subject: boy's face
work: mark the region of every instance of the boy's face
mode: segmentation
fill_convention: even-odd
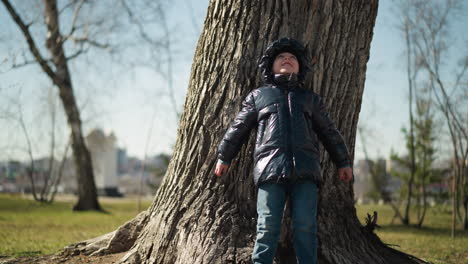
[[[291,53],[287,52],[283,52],[283,53],[278,54],[275,59],[273,65],[273,70],[274,74],[287,74],[296,73],[296,75],[299,71],[299,63],[296,57],[296,56]]]

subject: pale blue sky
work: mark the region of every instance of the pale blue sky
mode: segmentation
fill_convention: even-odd
[[[140,67],[130,72],[123,72],[120,66],[114,62],[109,64],[82,67],[83,64],[78,63],[72,67],[75,85],[80,104],[85,105],[82,113],[85,124],[85,134],[95,127],[101,127],[107,132],[114,131],[118,140],[118,145],[127,149],[129,155],[143,157],[147,140],[151,117],[155,114],[155,123],[148,147],[149,156],[160,152],[169,152],[176,139],[177,126],[173,114],[167,111],[170,106],[166,91],[165,81],[152,70]],[[392,10],[392,1],[381,0],[372,43],[361,112],[360,121],[370,132],[367,136],[370,155],[388,157],[392,147],[402,153],[404,145],[400,128],[408,123],[407,87],[403,54],[403,41],[396,27],[397,21]],[[0,4],[0,25],[6,25],[0,39],[8,33],[15,42],[4,42],[0,47],[0,90],[1,99],[0,104],[5,102],[5,95],[14,96],[20,86],[22,90],[22,99],[26,122],[36,127],[32,131],[35,142],[35,153],[39,156],[46,153],[47,145],[47,119],[44,114],[45,110],[39,103],[46,93],[50,83],[37,66],[29,66],[13,71],[5,72],[5,61],[10,55],[11,44],[16,48],[24,42],[17,28]],[[175,73],[176,100],[180,112],[185,99],[193,53],[198,39],[198,32],[191,22],[196,21],[199,31],[202,28],[208,0],[193,1],[177,0],[168,15],[172,25],[177,25],[178,29],[174,36],[179,44],[176,57],[177,61]],[[11,158],[24,158],[24,137],[12,123],[0,119],[0,160]],[[454,26],[466,33],[463,27],[468,22],[466,12]],[[356,140],[356,159],[363,158],[360,141]],[[187,3],[191,3],[194,9],[193,18],[187,8]],[[63,127],[58,132],[64,138],[69,131]],[[63,115],[60,120],[64,125]]]

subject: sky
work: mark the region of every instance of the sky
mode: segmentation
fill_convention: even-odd
[[[171,106],[167,92],[167,83],[155,70],[147,67],[137,66],[130,70],[122,68],[117,61],[108,62],[104,54],[101,60],[91,60],[90,64],[76,63],[72,65],[73,76],[81,76],[73,79],[79,104],[82,108],[85,135],[95,128],[101,128],[106,133],[114,133],[119,147],[127,149],[127,155],[141,158],[163,152],[170,153],[176,140],[177,124],[174,113],[168,110]],[[403,40],[398,30],[396,16],[392,8],[393,1],[381,0],[371,46],[359,124],[367,129],[365,136],[369,154],[373,158],[381,157],[388,158],[391,148],[400,153],[405,153],[401,128],[408,125],[407,84],[405,70]],[[18,50],[18,43],[24,42],[17,27],[12,22],[4,7],[0,4],[0,25],[6,25],[0,39],[0,111],[6,107],[15,112],[19,108],[12,106],[10,98],[17,98],[21,90],[20,101],[23,109],[25,122],[33,127],[30,132],[35,156],[46,155],[49,145],[47,137],[50,130],[46,104],[48,92],[55,93],[50,82],[43,74],[37,65],[28,66],[15,70],[9,70],[7,66],[11,60],[12,50]],[[208,0],[193,1],[183,0],[175,0],[167,14],[171,26],[174,30],[173,41],[178,43],[175,47],[174,84],[177,108],[181,113],[187,90],[192,59],[201,30],[208,5]],[[26,159],[24,134],[17,122],[0,118],[0,159]],[[58,123],[62,124],[56,132],[61,138],[59,144],[64,144],[68,132],[63,115],[58,115]],[[361,142],[358,137],[355,150],[355,161],[364,158]],[[468,20],[465,12],[454,26],[462,29]],[[100,65],[100,61],[107,61],[106,65]],[[15,41],[6,41],[6,37]]]

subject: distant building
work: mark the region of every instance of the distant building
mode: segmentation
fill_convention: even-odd
[[[85,138],[88,149],[90,152],[93,165],[94,177],[98,195],[105,196],[122,196],[123,193],[128,194],[154,195],[156,189],[160,186],[168,165],[171,156],[167,154],[159,154],[149,157],[144,161],[138,158],[128,156],[125,149],[116,147],[116,138],[114,134],[106,135],[101,129],[95,129],[88,134]],[[50,163],[50,157],[43,157],[34,160],[34,171],[31,171],[31,165],[30,161],[21,162],[19,161],[0,161],[0,192],[17,192],[32,193],[32,188],[31,179],[30,174],[33,178],[36,192],[42,188],[47,179],[49,186],[61,172],[61,177],[57,187],[58,193],[77,193],[77,177],[75,167],[75,161],[72,155],[64,160],[60,157]]]
[[[96,185],[99,195],[112,196],[123,196],[118,190],[117,165],[117,157],[116,138],[114,134],[112,133],[106,136],[101,129],[95,129],[86,136],[86,140],[88,148],[91,154],[92,159]]]
[[[355,178],[354,186],[354,190],[355,200],[359,203],[367,203],[369,199],[368,200],[367,194],[371,188],[371,183],[370,164],[371,160],[359,160],[354,167],[354,171],[353,171]]]
[[[125,166],[119,164],[118,167],[122,169],[119,172],[119,190],[126,194],[133,195],[141,194],[146,195],[154,195],[157,189],[160,185],[162,181],[170,159],[170,155],[162,153],[149,157],[144,161],[134,157],[129,157],[125,159]]]
[[[117,175],[119,176],[128,172],[128,165],[129,163],[127,154],[126,149],[120,148],[118,148],[117,151]]]
[[[1,162],[0,165],[0,192],[18,192],[22,189],[16,184],[19,178],[24,174],[25,170],[22,165],[21,162],[17,161],[7,161],[5,162]]]
[[[358,203],[367,203],[374,199],[372,196],[379,197],[382,192],[390,195],[396,195],[396,193],[399,189],[401,185],[401,181],[390,174],[390,169],[397,169],[400,171],[404,169],[392,160],[378,159],[377,163],[372,160],[359,160],[355,166],[354,169],[355,180],[354,187],[355,198]],[[378,181],[374,180],[371,172],[371,168],[375,169],[375,165],[379,167]]]

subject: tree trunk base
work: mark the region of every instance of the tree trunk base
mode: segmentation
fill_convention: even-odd
[[[66,247],[63,252],[56,257],[62,259],[60,263],[74,263],[74,258],[87,256],[96,257],[119,253],[119,258],[114,258],[112,262],[100,262],[104,263],[117,263],[121,264],[140,263],[151,263],[151,249],[147,252],[142,252],[140,247],[133,245],[143,229],[152,230],[147,211],[146,211],[141,213],[134,219],[124,224],[115,231],[96,238],[77,243]],[[389,247],[378,238],[374,231],[377,226],[377,215],[375,211],[373,216],[368,215],[367,224],[360,228],[360,239],[353,242],[360,245],[356,253],[356,247],[352,253],[349,248],[338,247],[330,248],[323,244],[319,249],[319,258],[321,263],[330,264],[373,263],[413,263],[422,264],[427,262]],[[251,241],[252,237],[248,235],[252,230],[245,228],[235,228],[237,235],[228,231],[227,236],[213,237],[213,241],[203,243],[205,248],[203,256],[199,256],[201,261],[194,260],[194,263],[205,263],[208,255],[212,257],[212,263],[221,263],[244,264],[251,263],[252,244],[238,241],[229,247],[222,246],[226,238],[231,238],[245,236],[243,240]],[[275,260],[274,264],[286,264],[295,263],[294,252],[289,244],[279,249],[284,251],[281,258]],[[165,259],[162,263],[179,263],[180,259]],[[156,245],[161,244],[161,241],[153,240],[151,244]],[[25,263],[27,262],[6,262],[10,264]],[[218,223],[219,225],[229,229],[224,224]],[[228,248],[221,254],[219,250]],[[231,228],[238,223],[232,223]]]
[[[127,222],[114,231],[104,235],[91,239],[73,244],[66,247],[63,250],[60,254],[65,257],[70,256],[82,255],[95,256],[100,256],[128,251],[133,245],[143,227],[145,226],[148,219],[148,211],[143,211],[133,219]]]

